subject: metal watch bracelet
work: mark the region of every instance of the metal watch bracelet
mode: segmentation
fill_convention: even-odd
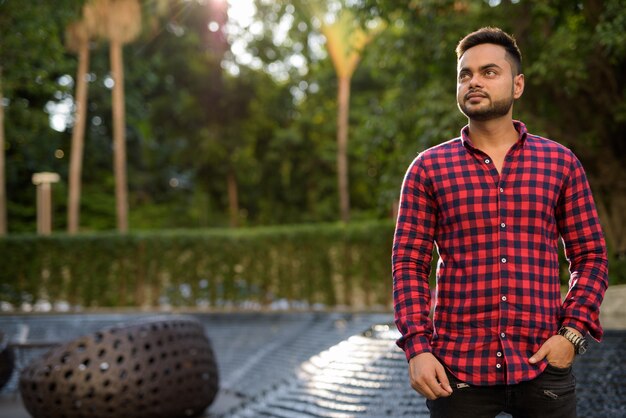
[[[564,337],[573,344],[576,354],[584,354],[587,349],[587,340],[583,337],[578,335],[565,327],[561,327],[558,332],[558,334]]]

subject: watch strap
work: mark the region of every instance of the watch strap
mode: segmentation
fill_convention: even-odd
[[[564,337],[571,342],[575,349],[576,354],[580,354],[585,351],[583,349],[585,345],[586,341],[584,337],[580,336],[574,332],[565,327],[561,327],[558,332],[558,334]]]

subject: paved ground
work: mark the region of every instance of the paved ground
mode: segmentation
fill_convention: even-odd
[[[214,347],[220,370],[221,390],[215,402],[204,414],[205,418],[227,417],[327,418],[427,416],[424,400],[408,387],[406,365],[403,353],[393,344],[398,334],[390,323],[390,314],[297,313],[238,314],[194,314],[204,325]],[[603,345],[593,344],[588,353],[577,361],[574,369],[578,379],[579,417],[626,417],[626,330],[608,330]],[[51,315],[0,316],[0,328],[15,341],[37,342],[66,340],[95,330],[149,314]],[[17,373],[0,393],[0,418],[28,418],[16,391]],[[17,349],[17,365],[20,369],[34,357],[43,354],[44,348]]]

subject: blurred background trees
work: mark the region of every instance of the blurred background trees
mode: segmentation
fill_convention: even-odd
[[[126,155],[130,229],[187,228],[317,222],[341,220],[339,199],[337,125],[339,79],[329,51],[332,42],[323,28],[350,12],[358,30],[368,31],[372,20],[383,22],[385,29],[359,48],[360,64],[352,69],[348,120],[350,136],[346,152],[349,207],[351,220],[391,218],[405,168],[420,150],[458,135],[465,121],[455,106],[455,45],[464,34],[485,25],[496,25],[515,34],[523,53],[527,86],[524,96],[516,105],[515,117],[526,122],[531,132],[552,138],[572,148],[586,166],[613,254],[622,257],[626,254],[626,137],[626,5],[624,0],[598,1],[540,0],[415,0],[400,2],[377,0],[328,0],[317,2],[289,0],[158,0],[142,1],[141,33],[123,48]],[[55,231],[67,229],[67,187],[72,131],[81,127],[72,110],[80,101],[75,89],[78,57],[63,47],[67,25],[81,19],[84,1],[30,2],[0,1],[0,57],[6,167],[7,230],[12,233],[35,231],[35,194],[30,179],[33,172],[46,170],[60,173],[63,181],[54,186]],[[106,49],[93,40],[88,73],[89,96],[85,109],[86,120],[80,210],[80,231],[116,229],[116,211],[112,105],[111,93],[116,81]],[[302,6],[308,4],[324,4],[322,16],[314,16]]]
[[[45,112],[46,104],[51,100],[61,100],[67,88],[58,83],[59,77],[73,71],[74,63],[66,58],[62,40],[65,27],[80,11],[80,0],[61,0],[57,2],[28,2],[0,1],[0,236],[9,231],[34,230],[35,206],[31,180],[32,173],[36,171],[60,171],[61,165],[54,157],[54,152],[65,136],[50,129],[48,117]]]

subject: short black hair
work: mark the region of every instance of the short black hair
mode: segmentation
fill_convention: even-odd
[[[512,63],[511,67],[520,75],[522,72],[522,55],[513,36],[496,27],[484,27],[467,35],[459,42],[456,48],[457,59],[460,59],[463,54],[469,49],[478,45],[487,43],[499,45],[505,48],[508,60]]]

